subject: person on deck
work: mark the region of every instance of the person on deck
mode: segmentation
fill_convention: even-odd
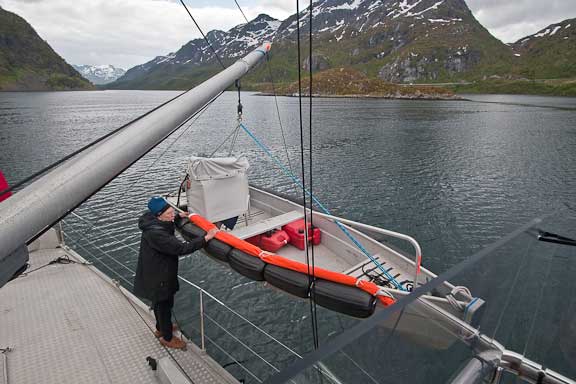
[[[175,227],[174,223],[175,211],[163,197],[152,197],[148,203],[148,211],[140,217],[138,225],[142,232],[139,255],[134,284],[134,295],[150,300],[152,304],[156,321],[156,330],[155,335],[164,346],[178,349],[186,349],[186,343],[180,338],[173,336],[174,327],[172,323],[172,310],[174,303],[174,296],[179,289],[178,276],[178,268],[179,256],[189,254],[204,247],[208,241],[214,237],[218,230],[214,229],[208,232],[205,236],[186,242],[180,241],[175,235]],[[181,217],[187,217],[186,213],[182,213]]]

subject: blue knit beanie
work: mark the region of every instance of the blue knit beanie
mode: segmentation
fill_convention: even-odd
[[[158,196],[154,196],[149,200],[148,204],[148,208],[153,215],[158,216],[160,215],[170,207],[167,201],[162,197]]]

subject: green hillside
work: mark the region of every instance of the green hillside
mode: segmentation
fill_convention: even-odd
[[[576,19],[568,19],[559,23],[553,24],[534,34],[521,39],[512,45],[515,53],[520,72],[526,77],[536,79],[553,79],[572,78],[576,77]]]
[[[54,51],[45,41],[41,39],[31,26],[23,19],[15,14],[0,8],[0,91],[68,90],[77,89],[91,89],[92,85],[84,79]]]

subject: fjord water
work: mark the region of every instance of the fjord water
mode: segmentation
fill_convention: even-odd
[[[573,212],[576,207],[576,99],[520,96],[481,96],[468,96],[472,101],[405,101],[393,100],[318,98],[314,100],[313,131],[313,192],[336,215],[412,235],[423,247],[423,264],[438,275],[532,218],[555,212]],[[236,94],[226,92],[177,139],[170,137],[75,211],[85,222],[74,216],[67,219],[69,236],[98,267],[130,288],[139,240],[137,220],[149,196],[176,190],[184,173],[187,155],[210,155],[236,126]],[[21,179],[174,96],[177,92],[143,91],[104,91],[100,92],[33,93],[0,93],[0,168],[11,183]],[[302,355],[312,349],[308,301],[297,300],[246,279],[198,253],[181,263],[181,275],[222,299],[227,304]],[[274,98],[242,93],[245,124],[284,161],[286,156]],[[289,194],[295,194],[290,182],[245,134],[240,133],[233,152],[246,154],[251,162],[250,179],[253,184]],[[205,303],[211,317],[256,340],[252,347],[281,369],[290,363],[294,357],[236,323],[238,319],[212,302]],[[297,173],[300,169],[300,146],[297,98],[277,98],[291,168]],[[274,371],[245,351],[236,351],[233,340],[208,322],[222,349],[208,343],[208,350],[223,364],[244,358],[256,377],[266,377]],[[198,295],[184,285],[177,299],[177,316],[194,338],[198,322]],[[321,311],[320,335],[321,343],[357,321]],[[248,373],[232,365],[234,375],[255,381]],[[97,246],[115,257],[126,269],[97,250]],[[216,154],[227,156],[230,148],[227,142]],[[576,235],[574,228],[566,228],[564,235]],[[418,380],[425,378],[426,370],[422,370]],[[438,377],[438,383],[450,377]]]

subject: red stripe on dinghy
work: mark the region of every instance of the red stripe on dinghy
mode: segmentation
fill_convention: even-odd
[[[305,264],[274,254],[263,251],[257,246],[236,237],[228,232],[221,231],[216,234],[216,238],[232,247],[237,249],[250,255],[259,258],[266,263],[301,273],[308,275],[312,268]],[[354,286],[374,296],[381,290],[375,283],[358,279],[351,276],[317,267],[314,267],[314,277],[349,286]],[[207,232],[211,229],[216,228],[214,224],[198,214],[192,214],[188,216],[191,222]],[[396,301],[391,297],[379,295],[378,298],[383,305],[387,306],[392,304]]]

